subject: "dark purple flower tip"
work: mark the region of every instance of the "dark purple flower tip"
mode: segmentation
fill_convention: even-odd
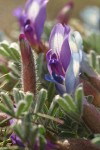
[[[27,25],[31,24],[31,23],[30,19],[27,19],[24,25],[24,27]]]
[[[66,4],[69,5],[72,9],[74,7],[74,3],[73,0],[71,0]]]
[[[36,36],[34,28],[29,24],[28,25],[29,20],[26,21],[28,21],[26,25],[24,27],[24,32],[27,39],[33,48],[37,46],[38,44],[37,40],[37,36]]]
[[[55,81],[61,84],[65,83],[64,82],[64,78],[63,77],[58,75],[53,72],[52,75]]]
[[[55,65],[57,62],[57,60],[55,59],[51,59],[49,63],[51,65]]]
[[[16,145],[21,146],[19,147],[24,147],[24,145],[19,137],[14,133],[12,133],[10,137],[13,144]]]
[[[24,28],[25,33],[29,33],[34,31],[33,30],[32,27],[28,24],[26,24]]]
[[[13,144],[16,145],[20,146],[21,147],[25,147],[23,143],[19,137],[14,133],[12,133],[10,137]],[[57,149],[57,145],[52,143],[51,141],[47,140],[46,144],[45,145],[45,150],[53,150]],[[39,149],[41,145],[39,147],[39,143],[37,142],[40,142],[36,140],[35,144],[33,148],[35,150],[39,150]]]
[[[54,52],[51,56],[51,59],[57,59],[57,56]]]
[[[71,11],[74,6],[74,4],[73,0],[70,0],[70,1],[66,3],[64,7],[63,7],[58,15],[57,19],[59,19],[57,20],[63,24],[67,24],[69,20],[70,14],[70,9]]]
[[[57,145],[53,143],[50,143],[52,142],[48,140],[46,145],[45,150],[56,150],[57,149]]]
[[[21,33],[19,36],[19,41],[26,39],[25,34]]]
[[[58,61],[55,57],[55,59],[51,59],[49,60],[49,64],[48,64],[51,71],[51,75],[53,71],[54,72],[56,73],[56,74],[64,76],[64,71],[62,66],[60,62],[59,63],[59,59]]]

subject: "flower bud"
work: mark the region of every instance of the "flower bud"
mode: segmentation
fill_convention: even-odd
[[[22,69],[21,67],[22,75],[22,83],[24,92],[30,91],[31,92],[35,94],[36,94],[36,76],[35,67],[34,58],[32,54],[32,50],[24,34],[21,34],[19,38],[20,44],[21,55],[22,63]]]

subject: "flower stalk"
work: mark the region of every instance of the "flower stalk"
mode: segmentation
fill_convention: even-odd
[[[30,91],[31,92],[34,94],[36,94],[36,78],[35,65],[34,58],[32,52],[32,50],[24,34],[21,34],[19,38],[20,44],[21,54],[22,66],[22,70],[21,68],[22,72],[22,83],[24,92]]]

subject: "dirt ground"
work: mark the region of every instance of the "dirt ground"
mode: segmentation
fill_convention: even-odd
[[[0,0],[0,30],[3,30],[8,32],[12,30],[12,24],[14,23],[15,19],[12,15],[13,10],[17,7],[21,5],[24,6],[24,4],[26,0]],[[55,18],[57,14],[57,13],[63,6],[67,1],[68,0],[50,0],[47,7],[47,18],[50,19]],[[100,0],[74,0],[75,2],[75,6],[73,12],[73,16],[75,17],[80,16],[78,15],[81,10],[86,6],[91,5],[95,5],[100,7]]]

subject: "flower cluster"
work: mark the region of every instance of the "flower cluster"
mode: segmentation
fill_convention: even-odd
[[[46,17],[46,6],[48,2],[48,0],[28,0],[25,6],[25,7],[24,11],[21,7],[17,8],[14,12],[14,15],[17,17],[20,24],[21,30],[25,33],[26,37],[30,43],[32,47],[33,47],[37,48],[35,47],[39,46],[41,39],[42,31],[43,33],[44,24]]]
[[[80,66],[82,59],[82,39],[80,34],[76,31],[72,32],[70,31],[70,27],[65,25],[63,26],[62,24],[58,23],[59,24],[55,25],[51,32],[51,33],[49,41],[49,49],[50,49],[47,53],[46,57],[48,66],[48,69],[50,73],[50,76],[46,75],[46,79],[55,83],[57,90],[62,94],[66,92],[69,93],[73,93],[75,89],[78,84],[79,80]]]

